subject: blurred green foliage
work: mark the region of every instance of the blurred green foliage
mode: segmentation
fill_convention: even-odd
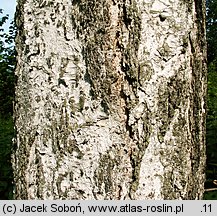
[[[207,157],[206,180],[205,188],[217,188],[217,185],[213,184],[213,180],[217,180],[217,39],[217,0],[207,0],[206,2],[207,14],[206,18],[207,38],[207,49],[208,71],[208,84],[207,107],[207,116],[206,131]],[[204,199],[212,199],[217,200],[217,191],[212,191],[204,193]]]
[[[14,135],[14,126],[12,118],[13,107],[14,93],[14,74],[15,62],[16,62],[15,58],[16,54],[15,55],[14,40],[16,31],[13,21],[10,25],[8,34],[5,32],[3,26],[8,20],[9,16],[3,14],[3,10],[0,8],[0,199],[12,199],[12,191],[13,187],[12,183],[13,177],[12,172],[11,159],[12,139]]]
[[[205,192],[204,195],[204,200],[217,200],[217,191],[208,191],[210,192]]]
[[[5,34],[3,26],[7,21],[9,17],[8,16],[8,15],[3,16],[3,12],[0,8],[0,105],[1,103],[0,110],[0,115],[5,116],[11,116],[12,114],[13,109],[12,104],[14,96],[14,70],[16,61],[15,54],[14,41],[15,35],[16,29],[15,31],[15,26],[13,22],[10,24],[9,31],[10,32],[6,33]]]
[[[208,106],[207,113],[207,125],[206,123],[207,128],[207,132],[206,136],[207,140],[207,157],[208,163],[212,163],[215,164],[216,162],[216,169],[217,167],[217,63],[215,59],[213,62],[209,63],[208,68],[208,93],[207,102]],[[217,180],[217,175],[216,178]]]
[[[13,187],[12,182],[13,179],[11,161],[11,144],[13,136],[14,136],[13,123],[12,117],[8,117],[6,118],[0,118],[0,199],[11,199],[12,197],[12,191]]]
[[[216,41],[217,25],[217,1],[215,0],[206,0],[206,7],[207,11],[206,16],[207,37],[208,55],[208,61],[209,63],[214,61],[217,57],[217,45]]]

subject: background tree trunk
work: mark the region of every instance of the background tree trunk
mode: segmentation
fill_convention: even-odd
[[[13,164],[15,180],[15,199],[201,199],[203,194],[205,155],[205,142],[204,138],[205,120],[206,66],[205,19],[205,0],[167,0],[163,1],[143,0],[54,0],[19,0],[16,17],[18,32],[16,44],[18,54],[16,71],[17,79],[15,109],[16,136],[14,145]]]

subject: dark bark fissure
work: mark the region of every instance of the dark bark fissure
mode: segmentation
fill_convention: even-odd
[[[168,128],[172,121],[176,110],[181,108],[181,102],[185,101],[186,93],[185,91],[186,87],[186,83],[176,76],[169,78],[168,82],[165,87],[163,87],[159,90],[159,94],[158,111],[157,115],[161,122],[162,123],[160,127],[159,128],[158,139],[161,144],[164,140],[165,135],[168,130]]]
[[[136,97],[138,85],[139,64],[137,54],[140,39],[141,23],[140,15],[135,1],[125,1],[121,4],[117,3],[119,8],[119,25],[114,39],[110,38],[108,30],[110,21],[108,7],[105,1],[98,4],[99,3],[88,1],[78,3],[78,5],[82,14],[82,18],[77,18],[77,22],[73,17],[74,23],[80,22],[82,29],[78,29],[78,32],[81,32],[85,35],[83,51],[86,64],[86,79],[91,85],[91,93],[95,98],[101,98],[101,105],[106,113],[110,113],[114,112],[111,110],[112,104],[116,104],[115,100],[111,96],[111,85],[117,82],[119,76],[118,73],[112,65],[107,53],[112,52],[112,58],[114,58],[116,54],[109,47],[115,42],[112,40],[116,40],[116,49],[118,49],[122,52],[121,59],[121,68],[124,73],[124,78],[132,88],[133,91]],[[148,140],[149,129],[145,125],[146,137],[144,140],[136,141],[137,147],[131,155],[131,163],[133,170],[132,176],[133,176],[131,191],[136,191],[139,179],[140,164],[145,150],[147,146],[146,140]],[[132,104],[130,95],[129,97],[121,90],[120,95],[125,101],[126,129],[129,133],[129,137],[133,140],[138,139],[136,125],[133,126],[129,124],[129,116],[135,105]],[[123,46],[120,37],[122,33],[121,25],[125,25],[129,32],[129,40],[127,45]],[[105,65],[107,71],[103,71],[101,66]],[[103,6],[103,17],[101,14],[102,8]],[[105,56],[101,55],[105,52]],[[144,122],[144,125],[149,124]],[[103,163],[110,163],[108,161]]]
[[[190,189],[188,195],[190,199],[197,197],[198,191],[200,187],[201,182],[197,178],[198,169],[200,169],[201,165],[201,159],[204,160],[205,154],[204,147],[200,144],[205,143],[203,134],[205,130],[205,113],[200,112],[206,108],[206,101],[204,92],[206,91],[202,83],[206,78],[205,73],[206,75],[205,61],[206,63],[206,53],[205,30],[205,19],[204,15],[205,7],[202,0],[195,0],[196,14],[197,20],[196,20],[198,31],[197,30],[196,40],[189,35],[189,39],[192,53],[191,61],[192,73],[192,78],[191,87],[194,94],[191,95],[191,108],[192,112],[189,118],[190,125],[192,138],[191,157],[192,165],[192,181],[194,182],[194,186]],[[201,53],[202,54],[203,60],[197,55]],[[204,102],[204,107],[202,107],[202,99]],[[200,123],[202,120],[202,126]]]

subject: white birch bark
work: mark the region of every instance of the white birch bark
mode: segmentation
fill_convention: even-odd
[[[201,199],[203,194],[205,155],[205,142],[204,138],[206,79],[205,11],[204,0],[56,0],[19,0],[16,17],[18,29],[16,44],[18,54],[16,71],[17,79],[15,109],[16,136],[14,145],[13,164],[15,180],[15,199],[165,199]]]

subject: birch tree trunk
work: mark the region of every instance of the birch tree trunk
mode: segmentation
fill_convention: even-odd
[[[15,108],[14,115],[17,133],[14,144],[13,165],[15,180],[15,199],[122,199],[201,199],[203,195],[205,156],[205,137],[206,54],[205,31],[205,4],[204,0],[83,0],[18,0],[16,19],[18,30],[16,45],[18,54],[16,72],[17,78]]]

